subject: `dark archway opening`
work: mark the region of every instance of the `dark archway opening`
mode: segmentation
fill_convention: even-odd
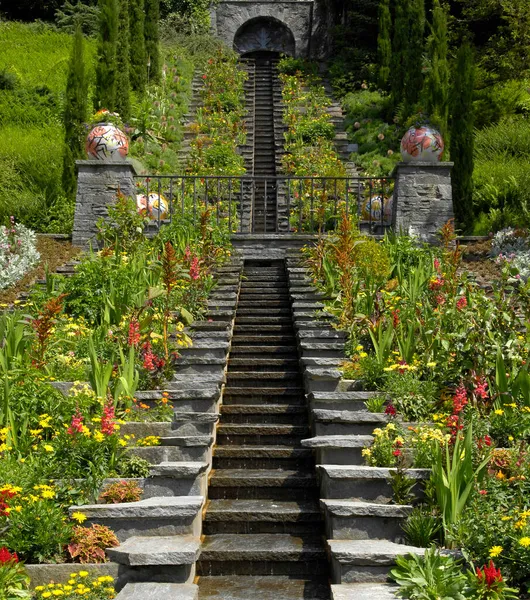
[[[248,56],[263,52],[276,53],[282,53],[295,56],[296,47],[294,36],[290,29],[281,21],[273,17],[256,17],[244,23],[237,31],[234,38],[234,50],[243,56]]]

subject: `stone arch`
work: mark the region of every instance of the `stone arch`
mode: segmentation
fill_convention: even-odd
[[[295,56],[296,50],[296,44],[294,36],[290,28],[283,21],[271,16],[259,16],[250,19],[241,25],[236,32],[233,43],[234,50],[242,55],[252,52],[261,51],[277,52]]]

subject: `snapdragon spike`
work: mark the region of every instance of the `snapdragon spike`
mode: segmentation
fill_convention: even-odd
[[[477,567],[476,571],[477,577],[480,582],[484,582],[488,588],[492,588],[494,585],[503,581],[503,578],[500,569],[495,568],[493,560],[490,560],[488,566],[484,565],[482,569]]]
[[[101,424],[101,432],[106,435],[111,435],[114,433],[116,426],[114,419],[115,419],[115,412],[113,403],[110,401],[105,404],[102,417]]]

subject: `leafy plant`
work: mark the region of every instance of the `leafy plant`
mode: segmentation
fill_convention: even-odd
[[[150,464],[147,460],[135,455],[128,456],[125,456],[119,463],[117,467],[118,472],[121,477],[138,478],[144,478],[150,476]]]
[[[391,577],[397,582],[400,587],[396,593],[399,597],[411,600],[464,600],[466,596],[464,592],[468,578],[462,573],[459,563],[449,556],[442,556],[435,546],[432,546],[425,551],[424,557],[413,554],[396,557],[396,567],[391,570]]]
[[[97,524],[92,524],[91,527],[74,526],[71,541],[68,545],[68,550],[71,558],[80,563],[104,563],[108,560],[105,554],[105,549],[118,546],[119,542],[114,533],[108,527]]]
[[[408,543],[414,546],[423,547],[427,547],[437,540],[441,527],[439,516],[429,509],[423,506],[419,506],[414,508],[402,526]]]
[[[368,399],[364,402],[367,410],[373,413],[383,413],[385,408],[386,398],[383,394],[379,396],[373,397]]]
[[[113,503],[136,502],[140,500],[143,493],[143,491],[136,481],[126,481],[124,480],[108,485],[101,493],[98,501],[109,504]]]
[[[24,598],[31,598],[31,594],[29,590],[30,579],[23,565],[18,561],[18,557],[16,553],[10,553],[5,546],[0,549],[0,600],[14,600]]]

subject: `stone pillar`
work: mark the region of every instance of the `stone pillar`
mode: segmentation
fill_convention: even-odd
[[[72,239],[73,244],[86,249],[91,242],[96,247],[96,222],[99,218],[108,216],[107,207],[115,202],[118,190],[127,196],[136,197],[135,183],[133,178],[136,173],[132,163],[126,161],[76,160],[78,176],[75,215]]]
[[[446,222],[454,217],[452,200],[451,171],[453,163],[449,162],[415,162],[403,163],[397,165],[394,171],[395,183],[393,202],[392,227],[395,231],[417,236],[424,241],[433,243],[438,240],[437,233]]]

